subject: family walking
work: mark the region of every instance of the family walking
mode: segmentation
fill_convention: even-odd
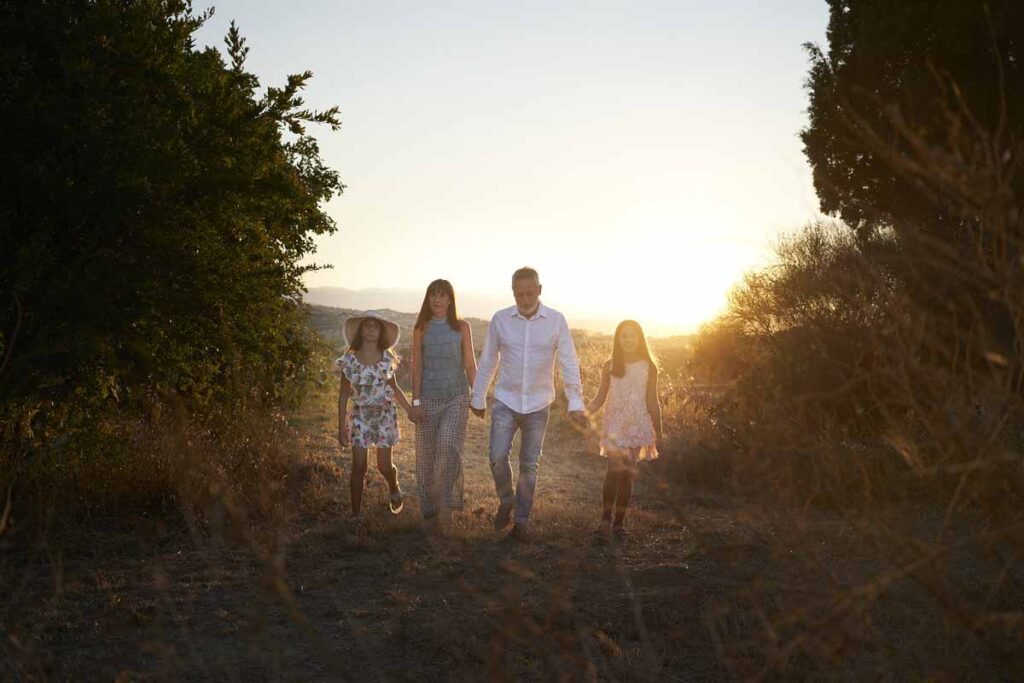
[[[576,352],[565,316],[540,302],[542,287],[537,271],[524,267],[512,274],[513,305],[494,314],[478,362],[469,323],[457,317],[454,289],[445,279],[430,283],[413,331],[411,370],[412,400],[398,387],[396,375],[399,359],[394,351],[400,332],[397,324],[374,312],[346,320],[344,332],[348,350],[334,365],[341,382],[339,401],[339,444],[352,447],[351,502],[355,527],[362,526],[362,496],[370,448],[375,448],[378,468],[388,484],[390,510],[397,515],[404,505],[391,448],[400,440],[396,404],[400,404],[416,427],[416,481],[422,515],[428,528],[437,529],[443,519],[464,507],[462,455],[469,411],[480,418],[486,417],[488,389],[497,374],[491,411],[489,460],[498,500],[493,526],[500,531],[512,523],[511,537],[521,540],[527,537],[550,406],[555,397],[553,367],[558,361],[568,405],[569,419],[585,428],[591,415],[604,408],[599,452],[608,459],[602,494],[602,520],[597,532],[601,538],[625,536],[624,523],[638,461],[657,458],[662,439],[657,369],[639,324],[627,319],[615,331],[612,354],[603,367],[600,388],[589,405],[585,405]],[[521,432],[518,473],[515,484],[510,460],[515,433]]]

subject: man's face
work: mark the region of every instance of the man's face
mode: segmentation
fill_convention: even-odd
[[[541,293],[542,287],[535,279],[527,277],[515,280],[512,288],[518,311],[523,315],[530,316],[536,312],[539,304],[539,297]]]

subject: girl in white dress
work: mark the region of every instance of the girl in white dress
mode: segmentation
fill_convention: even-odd
[[[658,369],[653,360],[641,327],[636,321],[626,320],[619,324],[614,335],[612,356],[603,366],[601,384],[597,395],[586,409],[592,415],[605,406],[601,432],[600,453],[608,459],[603,488],[603,515],[598,534],[604,539],[611,533],[620,539],[625,537],[624,520],[631,496],[637,462],[645,460],[652,460],[658,457],[662,441],[661,409],[658,393]]]

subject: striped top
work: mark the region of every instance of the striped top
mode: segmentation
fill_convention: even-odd
[[[420,389],[420,395],[424,398],[450,398],[468,392],[469,386],[463,362],[462,341],[461,332],[451,329],[446,319],[433,318],[427,325],[422,338],[422,371]]]

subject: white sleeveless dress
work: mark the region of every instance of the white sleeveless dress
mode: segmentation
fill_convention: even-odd
[[[654,427],[647,407],[646,398],[650,367],[646,360],[641,360],[626,365],[623,377],[611,376],[607,400],[605,405],[600,444],[602,455],[621,454],[631,449],[639,449],[638,460],[652,460],[658,457]]]

